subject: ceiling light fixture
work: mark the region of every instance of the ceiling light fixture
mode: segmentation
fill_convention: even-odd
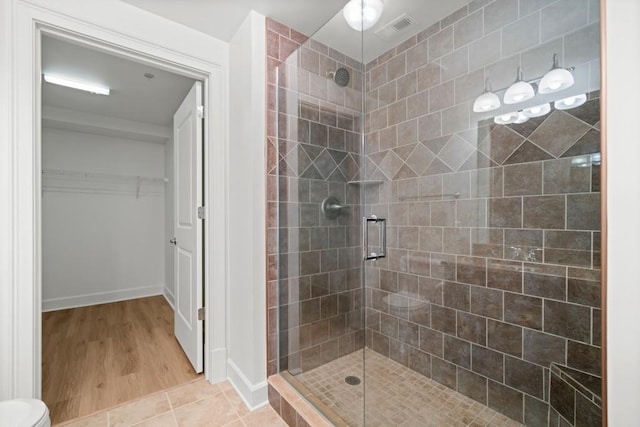
[[[515,122],[519,117],[519,113],[517,112],[512,112],[510,113],[502,114],[498,116],[494,117],[494,123],[501,125],[511,124]]]
[[[582,94],[574,96],[568,97],[554,102],[554,107],[559,110],[565,110],[575,108],[584,104],[587,99],[586,94]]]
[[[519,113],[518,111],[518,116],[514,122],[512,123],[517,124],[521,124],[527,122],[529,119],[529,117],[525,115],[524,115],[522,111],[520,111]]]
[[[551,109],[551,107],[549,103],[539,105],[524,109],[522,113],[526,116],[530,118],[538,117],[543,116],[549,113]]]
[[[539,94],[547,94],[560,91],[572,86],[574,83],[574,77],[570,70],[558,67],[558,55],[554,53],[553,58],[553,68],[543,76],[539,84]]]
[[[499,97],[491,91],[491,84],[489,79],[486,79],[485,90],[482,95],[476,98],[473,105],[473,112],[486,112],[498,109],[501,105]]]
[[[63,77],[48,74],[44,74],[44,81],[48,83],[62,86],[80,90],[88,92],[95,94],[104,95],[110,95],[110,88],[92,83],[73,80]]]
[[[378,21],[381,16],[384,6],[382,0],[351,0],[343,9],[343,15],[350,27],[357,31],[364,31],[374,26]]]
[[[505,104],[514,104],[523,102],[529,100],[535,96],[535,92],[533,86],[529,83],[522,80],[522,71],[520,67],[518,67],[517,75],[517,79],[515,83],[510,86],[505,93],[503,100]]]

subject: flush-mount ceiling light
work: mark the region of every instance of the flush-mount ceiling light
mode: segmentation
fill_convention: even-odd
[[[519,113],[517,112],[512,112],[510,113],[502,114],[498,116],[494,117],[494,123],[501,125],[504,125],[514,123],[519,117]]]
[[[351,0],[343,9],[343,15],[348,24],[355,30],[360,31],[364,31],[374,26],[378,21],[382,13],[384,6],[382,0]]]
[[[485,90],[474,102],[473,107],[473,112],[486,112],[494,110],[500,107],[501,105],[500,101],[498,96],[491,92],[491,84],[489,79],[486,79]]]
[[[59,85],[101,95],[110,95],[110,90],[108,87],[102,86],[92,83],[73,80],[63,77],[48,74],[44,74],[44,79],[47,83]]]
[[[554,107],[559,110],[565,110],[575,108],[585,103],[587,99],[586,94],[582,94],[574,96],[568,97],[554,102]]]
[[[574,84],[574,78],[572,73],[568,70],[558,66],[558,58],[557,54],[553,54],[553,66],[551,70],[544,75],[539,84],[539,94],[547,94],[557,92],[566,89]]]
[[[523,102],[529,100],[535,96],[535,92],[531,84],[522,80],[522,72],[520,67],[518,67],[517,78],[516,82],[509,87],[505,93],[503,100],[505,104],[514,104]]]
[[[530,118],[543,116],[549,113],[551,109],[551,107],[549,103],[544,104],[524,109],[522,112],[524,115]]]

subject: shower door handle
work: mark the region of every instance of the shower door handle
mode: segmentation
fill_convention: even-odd
[[[363,217],[363,240],[362,244],[363,250],[363,260],[375,260],[381,258],[385,258],[386,254],[386,218],[379,218],[375,215],[371,215],[371,217]],[[380,240],[380,253],[370,252],[369,249],[369,224],[372,223],[379,225],[380,232],[379,236]]]

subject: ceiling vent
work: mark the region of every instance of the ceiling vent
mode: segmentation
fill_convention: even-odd
[[[376,36],[380,37],[384,40],[391,40],[397,37],[401,33],[405,31],[416,23],[414,19],[406,14],[404,14],[391,21],[383,27],[375,31]]]

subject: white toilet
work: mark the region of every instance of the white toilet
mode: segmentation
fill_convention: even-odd
[[[15,399],[0,402],[0,427],[51,427],[48,408],[42,401],[34,399]]]

